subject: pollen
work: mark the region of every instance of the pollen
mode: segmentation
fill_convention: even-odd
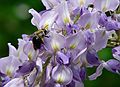
[[[28,55],[29,60],[32,60],[32,52],[29,52]]]
[[[12,75],[12,71],[15,69],[11,66],[9,66],[6,70],[6,76],[7,74],[10,78]]]
[[[53,40],[52,39],[51,46],[52,48],[55,52],[59,50],[60,49],[60,45],[57,41]]]
[[[80,5],[81,6],[85,4],[85,0],[81,0],[79,1]]]
[[[63,83],[64,82],[64,78],[63,74],[58,74],[57,79],[57,83]]]
[[[107,9],[105,5],[102,10],[103,11],[105,12]]]
[[[64,18],[64,22],[65,24],[70,22],[69,18]]]
[[[76,48],[76,44],[75,43],[70,45],[70,49],[72,49]]]
[[[90,29],[91,25],[89,22],[85,27],[85,29]]]

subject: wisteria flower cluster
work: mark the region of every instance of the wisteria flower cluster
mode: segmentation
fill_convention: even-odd
[[[8,43],[9,51],[9,56],[0,59],[0,74],[1,78],[0,87],[84,87],[84,81],[87,77],[91,80],[95,80],[99,76],[102,74],[102,70],[105,69],[109,71],[120,75],[120,15],[118,11],[119,10],[120,0],[42,0],[42,2],[47,9],[40,12],[35,11],[34,9],[30,9],[29,12],[33,17],[31,21],[32,24],[37,27],[37,31],[30,35],[23,34],[22,39],[18,39],[18,46],[17,50],[11,43]],[[102,60],[99,58],[97,53],[104,48],[108,47],[106,46],[114,48],[112,50],[113,57],[116,59],[111,59],[107,61]],[[96,66],[96,72],[89,76],[88,77],[86,73],[86,68],[91,68]]]

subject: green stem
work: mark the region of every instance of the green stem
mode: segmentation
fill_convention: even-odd
[[[116,33],[118,37],[118,41],[120,42],[120,30],[117,30]]]
[[[79,20],[80,16],[79,14],[75,17],[74,24]]]

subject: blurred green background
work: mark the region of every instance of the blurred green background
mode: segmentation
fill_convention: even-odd
[[[32,26],[31,21],[32,16],[28,13],[28,11],[30,8],[34,8],[35,10],[40,11],[44,9],[46,9],[45,8],[40,1],[40,0],[9,0],[0,0],[0,58],[6,56],[8,56],[8,48],[7,43],[12,43],[17,49],[17,40],[19,37],[20,39],[22,34],[30,34],[37,30],[36,27]],[[120,87],[120,76],[107,71],[108,70],[103,70],[103,74],[96,80],[92,81],[86,80],[85,83],[85,87]],[[112,58],[111,52],[111,48],[106,48],[108,49],[103,49],[103,50],[99,52],[99,57],[102,59],[107,60],[111,58]],[[96,69],[87,69],[88,73],[87,74],[89,75],[96,71],[94,70]]]
[[[41,2],[40,1],[40,0],[13,0],[7,1],[9,0],[0,0],[0,57],[2,57],[8,55],[8,50],[7,43],[12,43],[16,48],[17,46],[17,38],[21,38],[21,35],[24,34],[30,34],[37,30],[36,27],[32,26],[31,21],[32,16],[28,13],[28,11],[30,8],[34,8],[35,10],[39,11],[43,9],[45,9]]]

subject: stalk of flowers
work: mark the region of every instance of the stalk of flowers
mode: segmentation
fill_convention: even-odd
[[[9,56],[0,59],[0,71],[1,81],[0,85],[3,87],[60,87],[84,87],[84,80],[86,80],[87,74],[86,68],[97,67],[96,71],[93,75],[88,76],[90,80],[94,80],[101,75],[104,68],[111,72],[115,73],[120,74],[120,45],[119,34],[120,28],[119,13],[117,13],[119,6],[119,0],[62,0],[42,0],[42,2],[46,8],[46,10],[38,12],[33,9],[29,9],[29,13],[31,13],[33,17],[31,21],[32,24],[37,27],[37,31],[30,35],[23,34],[22,39],[18,39],[18,50],[8,42],[9,52]],[[108,46],[113,47],[116,47],[112,49],[114,59],[111,59],[107,61],[102,60],[98,58],[97,52]]]

